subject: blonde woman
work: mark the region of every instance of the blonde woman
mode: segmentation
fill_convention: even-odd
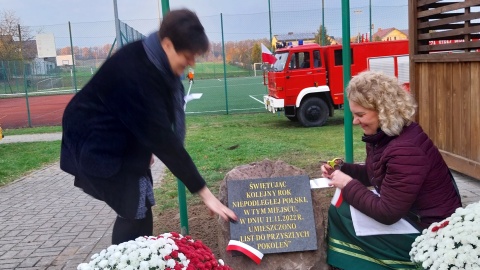
[[[329,237],[328,264],[341,269],[415,269],[414,265],[410,261],[409,253],[411,245],[422,229],[451,215],[462,204],[453,178],[438,149],[418,124],[412,120],[416,110],[416,103],[412,95],[400,86],[396,78],[378,72],[366,71],[352,78],[346,90],[354,125],[360,125],[364,132],[362,139],[366,144],[367,157],[364,164],[355,164],[343,163],[337,171],[327,164],[321,165],[322,174],[331,180],[331,185],[341,190],[342,203],[329,207]],[[355,224],[352,220],[352,213],[356,215],[357,211],[381,226],[387,233],[370,228],[371,232],[361,234],[356,232],[365,223]],[[388,232],[392,225],[410,227],[416,232],[406,233],[396,229],[392,232]]]

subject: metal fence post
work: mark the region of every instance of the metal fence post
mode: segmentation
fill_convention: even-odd
[[[225,96],[226,108],[226,112],[227,116],[229,114],[228,105],[228,93],[227,86],[226,67],[226,61],[225,46],[224,39],[223,20],[223,15],[224,14],[220,13],[221,25],[221,30],[223,54],[223,58],[224,74],[224,80]]]
[[[19,41],[20,47],[20,58],[22,63],[23,77],[23,81],[25,94],[27,111],[28,122],[28,126],[31,127],[32,127],[31,120],[30,109],[29,105],[28,88],[26,76],[26,66],[24,60],[23,54],[23,50],[21,30],[20,24],[18,24]]]
[[[179,204],[180,218],[181,234],[185,235],[189,234],[188,217],[187,205],[186,200],[186,190],[185,186],[181,180],[177,178],[177,184],[178,196]],[[162,16],[165,17],[165,16],[170,10],[169,4],[169,0],[162,0]]]
[[[73,71],[72,69],[73,75],[73,84],[75,92],[76,94],[77,92],[77,86],[76,75],[75,60],[74,51],[72,35],[71,29],[71,25],[70,21],[68,22],[69,30],[70,42],[72,57],[72,65]]]
[[[350,9],[349,0],[342,0],[342,46],[343,70],[344,92],[344,124],[345,128],[344,132],[345,140],[345,160],[350,163],[354,162],[353,157],[353,138],[352,117],[345,89],[346,89],[351,77],[351,67],[350,32]]]

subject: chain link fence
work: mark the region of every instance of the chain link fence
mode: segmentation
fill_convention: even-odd
[[[199,17],[211,42],[209,51],[198,59],[194,69],[195,79],[192,85],[188,84],[188,79],[183,80],[187,91],[191,93],[203,93],[202,98],[188,103],[187,114],[226,114],[240,112],[264,111],[263,96],[267,91],[264,82],[263,72],[260,68],[261,56],[260,43],[272,48],[272,39],[291,33],[309,33],[314,40],[323,22],[329,37],[341,43],[341,8],[322,8],[322,1],[313,1],[307,6],[293,6],[291,1],[272,0],[268,11],[248,14],[219,14]],[[115,21],[101,21],[103,22],[71,23],[56,25],[23,27],[22,42],[16,37],[12,37],[12,43],[17,45],[16,54],[8,58],[0,58],[0,118],[0,124],[5,128],[24,126],[59,125],[61,120],[41,121],[48,113],[28,108],[29,104],[28,98],[49,95],[68,95],[64,105],[48,104],[48,99],[43,100],[45,108],[61,107],[56,113],[61,115],[68,99],[82,88],[108,57],[115,52],[117,46]],[[369,36],[382,28],[395,28],[399,30],[408,30],[408,5],[406,0],[402,0],[388,6],[368,6],[355,7],[350,10],[352,36],[360,35]],[[160,23],[158,19],[121,21],[120,28],[122,32],[122,45],[142,38],[157,29]],[[36,33],[53,33],[57,57],[35,58],[35,37]],[[13,125],[9,124],[10,112],[14,109],[12,104],[18,104],[23,120]],[[13,102],[20,97],[25,102]],[[267,5],[267,1],[262,1],[261,5]]]

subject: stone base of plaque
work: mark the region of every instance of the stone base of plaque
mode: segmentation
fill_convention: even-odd
[[[220,251],[220,257],[233,269],[245,270],[249,269],[270,270],[328,270],[329,268],[326,262],[326,223],[328,208],[334,191],[332,188],[312,189],[312,197],[318,248],[317,250],[313,251],[292,252],[271,254],[265,254],[259,266],[249,258],[241,254],[236,256],[222,248]],[[272,161],[267,159],[260,162],[256,162],[245,165],[238,166],[227,173],[220,186],[219,199],[228,206],[227,181],[288,176],[302,175],[306,174],[304,170],[290,165],[282,161]],[[219,240],[219,247],[226,247],[230,239],[230,228],[229,223],[219,219],[220,227]]]

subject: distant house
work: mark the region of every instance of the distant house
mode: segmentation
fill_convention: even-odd
[[[32,60],[36,58],[37,58],[38,53],[37,50],[37,45],[36,40],[27,40],[22,42],[23,54],[24,59]]]
[[[301,39],[303,42],[303,44],[307,44],[316,43],[316,42],[315,38],[316,34],[315,32],[309,33],[297,33],[289,32],[288,34],[278,35],[274,35],[272,39],[272,48],[276,48],[276,44],[279,43],[283,43],[283,42],[287,45],[291,44],[292,45],[298,45],[298,43]],[[329,36],[327,36],[327,38],[330,42],[330,44],[337,44],[337,42],[333,37]]]
[[[19,59],[28,60],[32,60],[36,58],[37,53],[36,44],[35,40],[26,40],[22,42],[14,40],[13,35],[0,35],[0,47],[2,50],[0,53],[0,61],[9,60],[21,60]]]
[[[387,29],[378,28],[378,31],[372,35],[372,41],[378,41],[399,40],[404,40],[408,39],[408,30],[399,30],[395,28],[391,27],[393,28],[385,28]]]
[[[278,42],[285,42],[287,45],[291,43],[291,45],[298,45],[298,41],[302,40],[303,44],[314,43],[315,43],[315,37],[316,33],[297,33],[289,32],[288,34],[278,35],[274,35],[272,39],[272,48],[276,48],[277,41]]]

